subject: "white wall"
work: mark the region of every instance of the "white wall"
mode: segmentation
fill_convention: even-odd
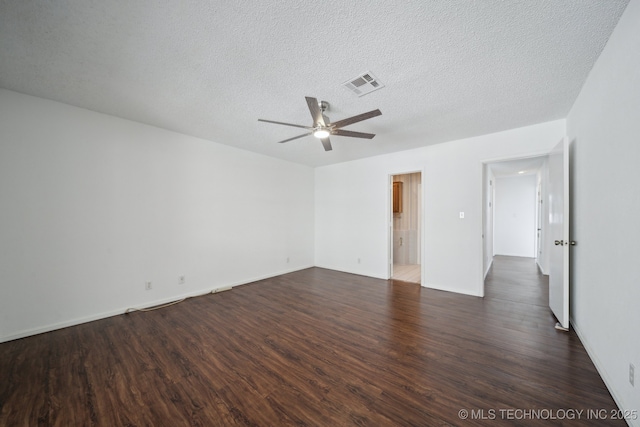
[[[522,176],[496,177],[495,185],[494,254],[501,255],[535,258],[536,216],[536,201],[537,185],[536,174]]]
[[[485,278],[489,271],[493,261],[494,252],[493,239],[494,230],[493,226],[494,220],[494,210],[495,206],[494,199],[494,186],[495,178],[493,172],[486,162],[483,166],[483,205],[484,209],[483,216],[483,255],[483,268]]]
[[[389,223],[390,219],[389,175],[422,170],[422,178],[424,213],[423,264],[425,286],[474,295],[483,295],[483,162],[545,154],[565,135],[565,120],[558,121],[391,154],[317,168],[315,172],[316,217],[316,266],[382,278],[388,278]],[[461,211],[465,212],[465,219],[458,219]]]
[[[573,261],[572,298],[572,322],[618,404],[623,409],[640,411],[640,270],[638,266],[640,247],[638,216],[640,211],[639,170],[640,149],[640,0],[631,0],[606,46],[592,70],[567,119],[568,133],[572,141],[572,194],[573,223],[571,237],[579,243],[572,250]],[[636,367],[634,388],[628,382],[628,368],[631,361]],[[636,419],[630,423],[640,427],[640,420]]]
[[[314,176],[313,169],[184,135],[5,90],[0,90],[0,341],[123,312],[126,308],[148,305],[314,265]],[[186,275],[186,283],[178,286],[178,275]],[[144,290],[146,280],[152,281],[153,290]]]

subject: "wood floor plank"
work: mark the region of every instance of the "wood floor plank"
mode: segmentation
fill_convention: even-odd
[[[487,279],[485,297],[479,298],[427,289],[411,283],[375,279],[317,268],[313,268],[237,287],[231,291],[191,299],[177,305],[147,313],[137,312],[0,344],[0,426],[57,426],[70,425],[121,426],[180,425],[205,426],[316,426],[601,425],[626,425],[618,420],[596,420],[502,419],[460,419],[459,410],[510,410],[615,409],[615,405],[576,334],[554,330],[555,321],[548,308],[546,277],[540,274],[532,259],[497,257]]]

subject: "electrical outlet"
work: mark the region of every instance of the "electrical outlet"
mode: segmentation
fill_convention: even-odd
[[[145,290],[151,290],[152,288],[152,282],[150,281],[146,281],[145,284]]]
[[[186,280],[185,276],[183,275],[181,276],[179,276],[178,281],[179,284],[185,284]]]
[[[289,263],[290,262],[290,258],[288,256],[286,259],[286,263]]]
[[[359,258],[357,258],[357,263],[360,264],[361,263],[361,259]]]
[[[463,212],[459,212],[459,217],[460,219],[464,219],[465,217],[465,213]]]
[[[629,366],[629,381],[630,383],[634,388],[635,384],[635,369],[634,365],[630,363]]]

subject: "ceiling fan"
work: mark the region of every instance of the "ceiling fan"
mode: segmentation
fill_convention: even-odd
[[[361,138],[372,139],[376,134],[358,132],[341,129],[343,127],[381,115],[380,109],[374,110],[348,118],[331,123],[324,113],[329,108],[329,104],[325,101],[318,102],[317,98],[309,97],[305,97],[309,109],[313,120],[312,126],[307,126],[268,120],[258,119],[258,121],[302,128],[307,129],[309,132],[278,142],[283,143],[310,135],[312,135],[321,140],[325,151],[330,151],[332,148],[329,136],[332,135]]]

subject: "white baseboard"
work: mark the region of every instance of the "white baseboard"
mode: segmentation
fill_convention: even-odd
[[[450,292],[462,295],[467,295],[477,297],[481,297],[484,296],[480,294],[476,292],[477,293],[471,292],[464,292],[458,289],[453,289],[449,287],[431,283],[423,283],[422,286],[426,288],[442,291]]]
[[[124,307],[84,317],[72,319],[66,321],[25,330],[4,337],[0,337],[0,343],[6,342],[35,335],[82,324],[118,315],[124,314],[127,310],[153,307],[177,301],[182,299],[205,294],[221,292],[232,288],[238,286],[305,269],[313,267],[313,265],[300,267],[281,271],[275,273],[248,279],[229,284],[220,285],[214,288],[202,289],[172,296],[167,298],[146,302],[141,305],[134,307]]]
[[[492,257],[484,273],[483,279],[486,279],[486,277],[492,266],[494,259],[493,257]]]
[[[235,287],[252,283],[258,281],[263,280],[282,275],[295,272],[314,267],[314,265],[307,265],[290,269],[282,270],[278,272],[270,274],[259,276],[249,279],[236,282],[228,285],[230,287]]]
[[[351,274],[368,277],[385,280],[386,280],[390,279],[388,277],[378,276],[370,274],[368,274],[362,271],[353,270],[349,269],[339,268],[328,266],[321,265],[317,265],[314,267],[320,268]]]
[[[623,411],[626,410],[638,410],[638,408],[625,408],[620,397],[612,386],[612,381],[606,369],[597,356],[585,336],[575,322],[573,318],[570,317],[570,323],[577,335],[590,358],[594,364],[605,385],[612,396],[618,408]],[[640,427],[640,418],[636,419],[637,420],[625,419],[630,427]]]
[[[515,254],[501,253],[497,253],[493,255],[495,256],[503,256],[512,257],[523,258],[536,259],[536,257],[534,256],[529,255],[525,254]]]
[[[536,263],[540,271],[543,275],[548,275],[548,271],[547,273],[542,266],[537,258],[536,259]]]
[[[24,330],[4,337],[0,337],[0,343],[11,341],[35,335],[82,324],[110,317],[124,313],[126,309],[120,309],[114,310],[80,318],[77,318],[49,325]]]

